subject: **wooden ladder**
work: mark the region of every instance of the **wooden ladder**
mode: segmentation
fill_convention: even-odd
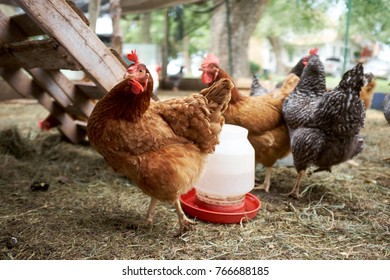
[[[14,2],[26,13],[10,17],[0,12],[0,76],[22,97],[32,96],[49,111],[52,116],[60,122],[59,129],[71,142],[77,143],[86,138],[86,128],[87,120],[93,109],[96,99],[99,99],[122,79],[126,69],[122,59],[108,48],[102,42],[88,26],[88,21],[83,14],[72,2],[63,0],[15,0]],[[75,82],[70,80],[60,71],[61,69],[74,70],[82,70],[91,82]]]

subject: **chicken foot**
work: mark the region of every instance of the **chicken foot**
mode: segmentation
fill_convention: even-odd
[[[176,235],[177,236],[179,236],[186,231],[192,229],[193,225],[196,224],[195,222],[187,218],[181,207],[180,201],[181,200],[177,199],[174,204],[176,209],[177,214],[179,219],[180,228]]]
[[[304,175],[305,175],[305,170],[301,170],[298,174],[297,179],[293,188],[290,192],[291,193],[286,194],[286,196],[294,197],[296,198],[300,198],[301,196],[299,192],[300,185]]]
[[[154,216],[154,211],[156,207],[158,199],[152,198],[151,199],[148,209],[147,214],[145,219],[135,220],[137,221],[132,222],[132,227],[138,228],[141,226],[148,226],[152,225]]]
[[[254,190],[263,189],[265,190],[265,192],[269,193],[269,190],[271,182],[272,167],[266,167],[265,170],[265,176],[264,181],[262,185],[258,185],[253,188]],[[255,181],[255,182],[257,181],[258,182],[257,178]]]

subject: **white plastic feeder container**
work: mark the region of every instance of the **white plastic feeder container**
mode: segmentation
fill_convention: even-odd
[[[245,200],[245,195],[253,189],[255,178],[255,151],[247,138],[248,134],[248,130],[242,127],[233,125],[225,124],[222,129],[220,137],[220,144],[216,146],[215,152],[207,157],[204,173],[195,186],[196,192],[196,202],[199,207],[211,210],[225,212],[233,212],[244,208]]]

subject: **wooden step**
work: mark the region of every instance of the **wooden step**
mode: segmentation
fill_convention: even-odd
[[[16,42],[3,44],[0,48],[0,67],[24,68],[29,69],[39,67],[45,69],[57,69],[80,70],[82,69],[81,65],[69,54],[67,50],[54,39],[50,38],[51,39]]]

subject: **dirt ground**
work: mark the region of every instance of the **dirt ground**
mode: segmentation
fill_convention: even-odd
[[[297,172],[292,167],[280,166],[274,168],[271,190],[269,195],[260,190],[252,191],[263,203],[257,216],[251,221],[239,224],[216,224],[197,221],[195,229],[179,237],[173,237],[178,227],[176,214],[172,205],[158,204],[154,225],[150,227],[135,228],[132,223],[146,214],[149,198],[122,176],[114,173],[107,168],[102,158],[86,142],[75,146],[64,140],[58,131],[40,132],[37,126],[38,120],[44,118],[48,112],[35,103],[1,102],[0,110],[0,259],[174,259],[372,259],[390,259],[390,146],[387,142],[390,137],[390,128],[380,111],[368,110],[364,131],[365,149],[355,160],[356,164],[344,163],[334,168],[332,173],[317,173],[304,178],[302,185],[303,196],[299,201],[281,196],[291,190]],[[50,184],[47,191],[32,191],[31,186],[34,181]],[[264,178],[263,169],[259,165],[256,172],[260,180]]]

